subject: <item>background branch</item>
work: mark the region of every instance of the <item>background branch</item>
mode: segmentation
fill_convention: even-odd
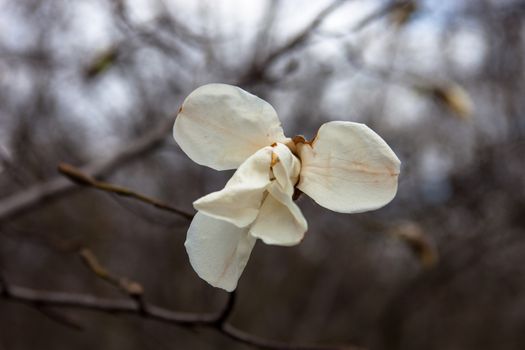
[[[239,85],[243,85],[252,83],[255,81],[265,81],[265,74],[272,64],[286,54],[292,52],[305,43],[310,36],[323,22],[327,17],[347,1],[348,0],[337,0],[334,1],[317,14],[315,18],[300,32],[284,44],[274,49],[261,61],[254,61],[250,68],[238,82]]]
[[[61,177],[56,177],[45,182],[33,186],[20,192],[14,194],[0,201],[0,223],[4,222],[17,216],[25,212],[66,194],[79,188],[75,184]],[[122,147],[112,155],[101,160],[94,161],[80,168],[81,172],[95,176],[107,175],[118,166],[135,159],[159,146],[164,140],[166,136],[170,134],[174,123],[174,118],[170,118],[144,136]]]

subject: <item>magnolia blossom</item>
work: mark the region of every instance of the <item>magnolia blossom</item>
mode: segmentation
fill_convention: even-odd
[[[321,126],[315,138],[310,142],[299,136],[292,139],[285,137],[276,112],[269,103],[237,87],[224,84],[209,84],[196,89],[185,100],[175,122],[174,137],[184,152],[196,163],[218,170],[238,169],[222,190],[207,195],[192,203],[198,211],[189,228],[185,245],[192,266],[199,276],[212,285],[230,291],[234,290],[257,239],[267,244],[290,246],[298,244],[303,238],[307,229],[307,223],[300,209],[293,200],[294,191],[298,189],[309,196],[322,207],[341,213],[356,213],[380,208],[392,200],[396,193],[400,161],[382,138],[363,124],[339,121],[329,122]]]

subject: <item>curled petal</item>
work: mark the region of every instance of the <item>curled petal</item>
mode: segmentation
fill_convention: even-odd
[[[202,213],[198,212],[194,218],[189,228],[185,245],[192,267],[200,277],[213,286],[221,288],[227,291],[232,291],[236,288],[238,280],[246,265],[256,240],[255,238],[248,234],[248,229],[239,228],[227,222],[210,217]]]
[[[301,167],[301,164],[299,160],[290,150],[285,144],[278,143],[273,147],[274,159],[272,168],[274,176],[284,192],[292,196],[294,191],[294,187],[298,180]]]
[[[174,138],[182,149],[194,162],[218,170],[235,169],[251,155],[261,148],[268,146],[275,142],[286,142],[280,122],[274,109],[269,103],[237,87],[224,84],[210,84],[199,87],[186,98],[176,119],[174,130]]]
[[[264,243],[269,244],[287,246],[295,245],[301,242],[307,229],[307,223],[300,209],[293,201],[290,195],[283,193],[278,182],[273,182],[268,189],[268,195],[265,199],[260,209],[260,213],[250,229],[250,233],[253,237],[260,238]]]
[[[397,190],[398,177],[400,169],[400,161],[383,139],[364,124],[348,122],[330,122],[321,126],[312,145],[299,143],[298,148],[302,166],[298,188],[324,207],[337,212],[348,213],[362,212],[379,208],[385,205],[393,199]]]
[[[270,170],[272,154],[272,147],[268,146],[258,151],[247,159],[239,168],[221,191],[214,192],[199,199],[193,203],[194,207],[198,210],[217,219],[224,220],[239,227],[244,227],[250,224],[254,221],[258,214],[266,187],[270,184]]]

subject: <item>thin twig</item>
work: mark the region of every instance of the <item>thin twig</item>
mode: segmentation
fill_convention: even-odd
[[[148,306],[144,298],[144,289],[141,284],[126,277],[117,276],[104,267],[99,261],[93,252],[87,248],[82,248],[79,253],[83,261],[90,270],[98,277],[118,288],[125,293],[135,302],[138,307],[139,314],[146,314]]]
[[[227,321],[233,311],[235,305],[236,299],[236,291],[234,291],[230,293],[229,292],[227,301],[223,309],[219,315],[216,321],[216,323],[217,327],[222,328],[223,328]]]
[[[261,349],[286,350],[366,350],[365,348],[354,346],[330,346],[308,345],[296,345],[258,337],[240,330],[234,327],[229,324],[225,324],[221,331],[221,333],[237,341],[254,346]]]
[[[0,223],[4,222],[40,205],[78,189],[73,183],[62,177],[57,177],[59,176],[16,193],[0,201]],[[99,176],[106,175],[120,165],[130,161],[149,151],[153,150],[163,142],[166,136],[170,134],[173,126],[174,119],[171,118],[163,122],[149,133],[124,146],[118,150],[112,155],[101,160],[94,161],[80,168],[82,172],[94,176]]]
[[[129,279],[124,277],[115,276],[100,264],[100,263],[92,251],[87,248],[82,248],[79,253],[83,261],[94,274],[98,277],[117,287],[131,297],[138,296],[143,294],[143,288],[140,284]]]
[[[106,182],[96,180],[95,178],[84,173],[78,168],[66,163],[61,163],[58,167],[58,171],[77,184],[90,187],[104,191],[116,194],[120,196],[129,197],[154,206],[159,209],[168,211],[179,215],[188,220],[193,220],[194,214],[186,212],[180,209],[171,206],[158,200],[139,193],[127,188]]]
[[[345,38],[354,34],[364,29],[373,23],[389,15],[398,10],[409,9],[409,7],[414,5],[413,0],[392,0],[387,2],[380,6],[376,9],[353,25],[348,29],[343,32],[336,32],[321,30],[317,30],[315,34],[330,38],[337,39]]]
[[[72,329],[78,331],[83,331],[85,328],[77,322],[63,313],[49,307],[39,306],[41,307],[33,307],[43,315],[48,318],[52,321],[59,323]]]

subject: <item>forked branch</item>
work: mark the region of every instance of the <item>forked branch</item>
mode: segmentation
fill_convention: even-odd
[[[360,348],[348,346],[331,346],[297,345],[279,342],[258,337],[240,330],[227,322],[230,315],[233,311],[235,294],[230,293],[225,307],[221,312],[213,313],[189,313],[173,311],[148,303],[142,298],[140,302],[133,298],[123,298],[117,299],[101,298],[86,294],[37,290],[7,284],[6,280],[0,277],[0,297],[14,302],[28,305],[37,308],[46,307],[84,309],[112,314],[121,314],[134,315],[138,317],[166,324],[194,327],[204,327],[212,329],[234,340],[257,348],[279,350],[356,350]]]

